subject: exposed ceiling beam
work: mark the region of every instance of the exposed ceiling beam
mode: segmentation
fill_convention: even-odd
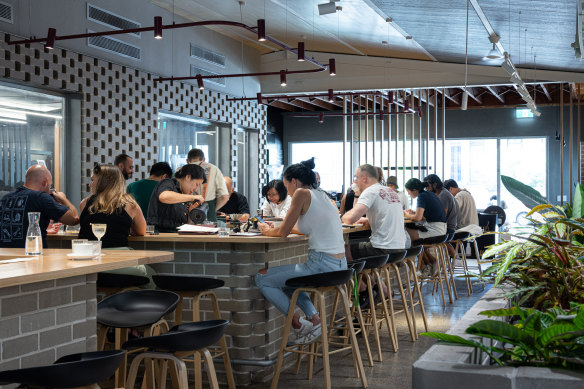
[[[340,101],[337,100],[343,100],[342,96],[335,96],[335,98],[333,102],[327,101],[329,100],[321,97],[315,97],[314,99],[334,105],[334,106],[342,108],[343,107],[343,103]]]
[[[492,95],[498,99],[502,104],[506,104],[505,103],[504,97],[499,94],[500,92],[498,87],[492,86],[486,86],[485,89],[487,89],[490,93]]]
[[[331,103],[330,102],[326,102],[322,100],[314,98],[299,98],[298,100],[311,104],[320,108],[323,108],[329,111],[331,111],[335,110],[335,106]]]
[[[549,102],[553,101],[552,100],[552,98],[548,89],[545,83],[541,83],[539,84]]]
[[[479,104],[482,105],[482,99],[476,95],[476,91],[475,89],[471,87],[467,87],[466,89],[469,96]]]
[[[461,104],[460,100],[457,99],[453,96],[448,88],[439,89],[441,88],[437,89],[439,93],[443,93],[444,97],[456,104],[459,105]]]
[[[293,112],[297,111],[296,107],[295,106],[279,100],[272,100],[274,101],[269,101],[268,105],[277,108],[284,110]]]
[[[316,110],[314,106],[310,104],[300,100],[297,98],[292,98],[288,99],[287,104],[289,104],[305,110],[311,111],[315,111]]]

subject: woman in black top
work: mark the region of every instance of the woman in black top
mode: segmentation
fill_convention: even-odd
[[[91,195],[83,200],[80,205],[80,230],[78,238],[82,239],[97,240],[93,233],[91,224],[107,224],[106,232],[102,239],[102,248],[128,247],[128,235],[144,235],[146,230],[146,222],[139,206],[131,195],[126,193],[125,181],[120,170],[115,165],[97,165],[94,169],[91,178]]]
[[[204,202],[204,196],[191,194],[205,181],[205,172],[199,165],[193,164],[187,164],[178,169],[173,178],[161,180],[154,189],[149,202],[147,222],[156,226],[160,232],[177,232],[176,228],[184,224],[188,223],[188,215],[190,210],[197,207]]]

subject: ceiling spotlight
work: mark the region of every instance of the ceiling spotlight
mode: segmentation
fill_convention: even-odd
[[[380,42],[382,43],[380,44],[384,45],[388,45],[388,41],[384,40]]]
[[[463,92],[461,106],[461,110],[465,111],[467,110],[468,98],[468,93],[466,89],[466,87]]]
[[[297,55],[298,58],[296,59],[299,61],[305,61],[305,46],[304,42],[298,42]]]
[[[263,105],[263,100],[262,95],[261,93],[257,93],[256,98],[257,96],[257,103],[261,105],[262,103]]]
[[[319,115],[319,123],[323,123],[324,121],[324,112],[320,112]]]
[[[258,41],[262,42],[267,40],[266,39],[265,20],[266,19],[258,19],[257,23],[258,23],[257,29]]]
[[[329,14],[333,14],[337,12],[342,10],[342,7],[337,5],[335,1],[330,1],[327,3],[323,3],[318,5],[319,13],[320,16]]]
[[[196,77],[197,84],[199,88],[199,90],[203,90],[205,89],[202,77],[199,73]]]
[[[334,102],[334,96],[333,89],[328,89],[328,98],[330,103]]]
[[[388,104],[390,104],[390,105],[394,103],[394,96],[393,91],[389,91],[388,94]]]
[[[409,112],[410,106],[409,100],[406,99],[404,103],[404,111]]]
[[[155,16],[154,19],[154,38],[157,39],[162,39],[162,17],[160,16]]]
[[[495,34],[493,34],[489,36],[489,40],[492,44],[492,48],[487,55],[487,56],[483,57],[484,60],[496,60],[504,58],[504,56],[496,49],[496,45],[499,41],[500,40],[500,36],[494,33]]]
[[[281,86],[285,86],[287,85],[286,76],[286,72],[285,70],[281,70],[280,73],[280,82]]]
[[[406,35],[405,38],[406,40],[410,40],[414,38],[410,35]]]
[[[48,31],[47,39],[45,45],[45,49],[53,49],[54,47],[55,42],[56,38],[56,29],[52,28],[49,28]]]
[[[506,52],[505,51],[504,56],[505,60],[503,61],[501,65],[506,72],[510,75],[512,75],[516,73],[516,70],[512,62],[511,61],[509,54]]]
[[[332,59],[329,59],[329,72],[331,76],[335,76],[336,74],[336,63],[334,58],[330,58]]]

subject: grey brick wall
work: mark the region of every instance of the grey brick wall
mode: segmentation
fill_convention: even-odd
[[[96,317],[95,274],[48,281],[0,289],[0,370],[4,370],[31,367],[53,363],[57,358],[68,354],[95,350],[97,341],[96,332]],[[11,385],[1,388],[10,388],[15,386]]]

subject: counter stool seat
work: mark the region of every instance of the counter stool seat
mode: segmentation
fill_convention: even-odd
[[[0,384],[4,385],[7,384],[16,383],[27,386],[31,386],[47,388],[73,388],[92,385],[105,380],[112,376],[124,358],[124,351],[118,350],[112,350],[110,351],[102,351],[73,354],[66,356],[60,358],[51,365],[21,369],[4,371],[0,372]]]
[[[348,269],[344,270],[322,273],[318,273],[310,275],[291,278],[286,281],[286,285],[290,287],[327,287],[347,283],[351,278],[353,274],[353,269]]]
[[[353,260],[355,261],[348,262],[347,265],[348,269],[353,269],[355,273],[356,274],[360,273],[363,270],[366,263],[365,261],[357,260]]]
[[[213,290],[225,286],[225,281],[209,277],[200,277],[188,275],[162,274],[153,275],[153,280],[158,288],[171,291],[176,293],[181,297],[175,312],[175,324],[182,324],[182,319],[184,298],[192,298],[193,323],[201,320],[200,304],[201,298],[205,297],[209,298],[212,308],[212,315],[215,320],[222,319],[217,297]],[[219,341],[218,348],[213,348],[212,358],[223,358],[229,389],[235,389],[235,382],[228,351],[227,342],[223,335]],[[195,389],[202,389],[202,369],[201,365],[202,361],[200,353],[194,353],[190,358],[194,364],[195,382]]]
[[[419,239],[413,242],[412,245],[413,246],[431,245],[445,243],[448,239],[448,234],[445,235],[435,236]]]
[[[97,322],[103,325],[116,328],[129,328],[140,327],[150,325],[155,323],[175,308],[179,301],[180,297],[176,293],[158,290],[137,290],[123,292],[107,297],[98,304]]]
[[[166,382],[166,377],[170,362],[171,377],[173,382],[173,387],[180,389],[188,389],[188,379],[186,366],[182,358],[194,352],[203,354],[206,364],[209,381],[211,388],[218,389],[218,383],[212,358],[207,348],[222,338],[229,322],[225,320],[209,320],[211,321],[193,322],[185,323],[175,326],[165,333],[160,335],[135,339],[124,342],[123,349],[147,349],[147,351],[137,355],[132,362],[125,388],[134,388],[136,378],[139,366],[143,359],[147,363],[145,377],[152,387],[163,387]],[[153,361],[160,361],[162,365],[160,370],[156,374]]]
[[[470,237],[470,232],[462,231],[460,232],[456,232],[453,237],[452,240],[462,240],[466,239]]]
[[[186,291],[190,292],[197,291],[203,291],[222,287],[226,284],[223,280],[206,277],[185,276],[177,275],[153,275],[153,280],[157,287],[164,290],[168,290],[176,292]]]
[[[96,284],[97,288],[114,288],[121,289],[133,287],[140,287],[145,285],[150,282],[149,278],[144,276],[113,273],[101,272],[97,274],[97,280]]]

